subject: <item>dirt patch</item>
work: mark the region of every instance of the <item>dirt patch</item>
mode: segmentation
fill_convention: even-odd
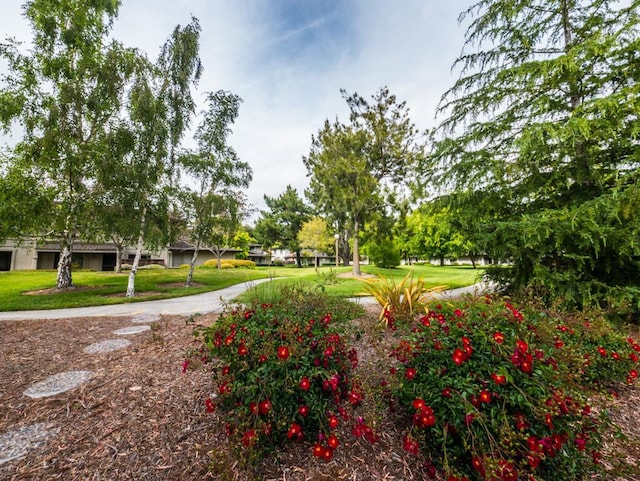
[[[8,321],[0,323],[0,338],[3,342],[0,358],[0,435],[18,428],[44,423],[57,433],[21,458],[0,465],[0,480],[74,480],[97,479],[137,480],[262,480],[266,481],[365,480],[415,480],[428,479],[419,460],[406,454],[402,448],[403,424],[387,408],[384,397],[379,395],[381,382],[393,361],[386,353],[395,342],[390,332],[379,328],[374,319],[378,310],[371,306],[366,317],[354,321],[355,328],[363,333],[355,343],[359,356],[358,372],[370,393],[360,412],[381,436],[375,445],[349,435],[347,422],[339,434],[342,443],[331,462],[320,461],[311,456],[311,439],[304,445],[290,445],[279,454],[263,462],[253,472],[243,466],[243,454],[229,449],[222,424],[215,413],[207,413],[203,401],[211,395],[212,385],[207,373],[198,370],[181,373],[185,351],[197,346],[184,316],[165,316],[153,324],[151,330],[127,337],[133,344],[120,350],[94,354],[82,352],[88,345],[114,337],[112,331],[130,326],[131,318],[114,317],[32,321]],[[612,481],[640,480],[640,422],[636,412],[640,397],[640,388],[625,387],[613,402],[607,401],[611,416],[628,438],[620,439],[611,434],[603,451],[603,461],[609,472],[596,479]],[[96,375],[77,389],[47,398],[32,399],[23,395],[24,389],[51,375],[70,370],[90,370]],[[196,318],[198,323],[210,325],[218,316],[211,314]]]
[[[55,287],[23,292],[23,295],[33,295],[31,296],[45,295],[60,294],[70,292],[85,292],[93,290],[98,289],[98,286],[73,286],[63,289],[59,289]]]

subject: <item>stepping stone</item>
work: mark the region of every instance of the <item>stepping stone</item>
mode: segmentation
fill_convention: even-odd
[[[83,384],[92,378],[94,374],[90,371],[68,371],[53,375],[29,387],[23,394],[34,399],[37,398],[52,396],[71,390]]]
[[[120,335],[124,335],[135,334],[146,331],[151,329],[151,327],[147,325],[140,325],[138,326],[133,326],[124,328],[114,331],[113,330],[113,334]]]
[[[85,347],[83,351],[88,354],[93,354],[106,353],[118,350],[127,347],[131,345],[131,341],[124,339],[111,339],[97,342]]]
[[[48,439],[56,435],[61,430],[58,428],[54,428],[45,423],[38,423],[18,428],[0,435],[0,465],[25,456],[29,451],[37,448],[45,444]]]
[[[140,324],[151,323],[156,322],[160,320],[160,316],[159,314],[151,313],[145,313],[138,315],[130,320],[135,324]]]

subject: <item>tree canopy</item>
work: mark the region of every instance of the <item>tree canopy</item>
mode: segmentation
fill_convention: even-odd
[[[454,85],[443,97],[439,112],[444,115],[434,153],[424,171],[438,174],[430,179],[445,187],[450,205],[468,212],[467,219],[476,218],[485,252],[512,265],[496,272],[494,277],[509,289],[528,288],[548,299],[561,299],[569,305],[608,304],[631,301],[639,308],[640,246],[637,242],[640,224],[638,169],[640,162],[638,134],[640,43],[637,0],[625,7],[612,0],[530,0],[522,3],[509,0],[482,0],[469,7],[459,18],[468,24],[464,51],[455,64],[462,74]]]
[[[353,247],[353,275],[360,275],[359,258],[359,241],[360,231],[373,215],[390,209],[397,205],[408,193],[407,173],[412,171],[424,155],[423,137],[410,120],[406,103],[400,101],[385,87],[372,96],[372,102],[367,101],[356,93],[349,95],[343,90],[342,94],[350,109],[349,124],[325,121],[324,125],[313,138],[309,155],[303,159],[311,180],[307,195],[316,208],[335,224],[344,239],[351,238]]]

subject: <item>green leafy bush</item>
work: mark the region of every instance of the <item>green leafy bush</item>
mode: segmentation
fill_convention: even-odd
[[[383,268],[394,268],[400,265],[401,261],[401,252],[392,239],[384,238],[371,240],[366,247],[366,252],[371,262],[372,262],[377,266]]]
[[[247,459],[256,459],[286,443],[314,439],[313,455],[329,459],[339,443],[334,431],[338,424],[350,419],[348,405],[358,406],[362,399],[362,394],[352,375],[357,365],[357,352],[348,346],[345,335],[346,321],[362,313],[361,308],[345,301],[330,298],[297,286],[285,286],[281,301],[276,304],[257,304],[251,307],[227,310],[213,326],[196,329],[195,333],[202,342],[202,349],[197,351],[194,358],[202,359],[211,365],[216,395],[205,401],[206,410],[218,412],[224,421],[229,435],[234,444],[246,450]]]
[[[479,479],[514,481],[522,479],[542,480],[581,479],[598,464],[602,432],[609,425],[591,410],[585,387],[593,389],[615,381],[633,382],[637,376],[636,368],[640,346],[634,341],[617,334],[602,320],[597,322],[554,316],[539,310],[521,311],[507,302],[484,298],[459,303],[436,306],[418,321],[413,329],[402,336],[394,352],[398,365],[394,370],[395,397],[411,424],[404,441],[404,450],[424,456],[432,475],[443,474],[448,480]]]

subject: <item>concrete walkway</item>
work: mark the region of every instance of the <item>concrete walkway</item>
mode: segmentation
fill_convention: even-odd
[[[122,316],[137,316],[145,314],[172,315],[189,315],[197,313],[220,312],[225,302],[230,301],[253,286],[271,280],[267,278],[248,281],[215,291],[195,295],[161,300],[145,301],[121,304],[60,309],[0,312],[0,321],[9,320],[22,320],[55,319],[83,317]]]
[[[271,279],[258,279],[234,285],[220,290],[189,296],[151,301],[145,301],[122,304],[61,309],[0,312],[0,321],[15,320],[59,319],[66,318],[112,316],[138,316],[146,314],[151,315],[191,315],[197,313],[221,312],[225,303],[230,301],[251,287]],[[471,286],[445,291],[435,295],[440,298],[454,298],[467,293],[480,294],[486,290],[486,284],[476,284]],[[358,297],[349,299],[363,305],[376,303],[375,299],[371,297]]]

